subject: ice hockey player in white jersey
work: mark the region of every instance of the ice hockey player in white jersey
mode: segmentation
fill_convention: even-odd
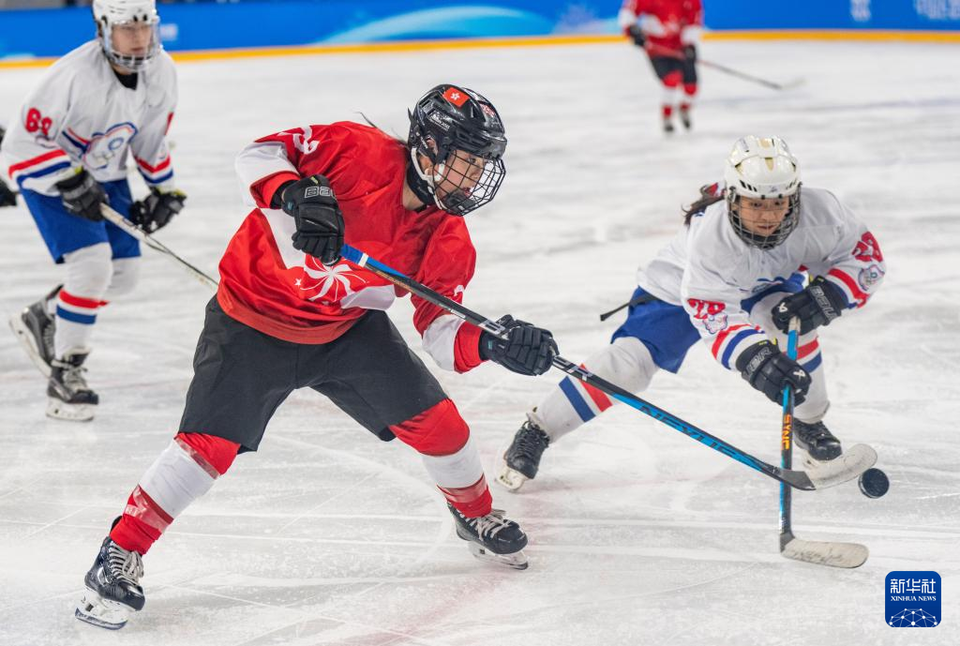
[[[736,371],[751,385],[779,405],[784,387],[789,384],[795,393],[795,441],[807,460],[827,461],[841,455],[841,443],[822,422],[829,405],[817,329],[866,304],[884,278],[885,266],[876,238],[830,191],[801,185],[799,165],[782,138],[747,136],[737,141],[725,165],[724,184],[701,188],[701,198],[685,212],[685,225],[672,242],[640,271],[626,321],[616,330],[610,344],[589,358],[583,365],[597,375],[635,393],[645,390],[659,368],[676,374],[689,348],[700,339],[723,368]],[[498,481],[512,491],[536,476],[544,449],[611,406],[614,400],[589,385],[566,378],[530,412],[503,457]],[[793,316],[801,320],[797,362],[788,358],[773,341],[785,348],[786,332]]]
[[[176,73],[172,60],[161,48],[157,28],[159,20],[154,0],[94,0],[92,7],[97,37],[57,60],[26,99],[3,140],[2,151],[10,177],[17,185],[55,263],[64,265],[64,283],[11,319],[9,324],[32,359],[48,378],[48,416],[76,420],[91,420],[100,398],[86,383],[84,363],[90,351],[93,326],[103,305],[131,291],[137,280],[140,250],[135,239],[101,217],[100,206],[104,202],[149,232],[165,226],[184,204],[185,195],[176,189],[166,135],[177,101]],[[128,151],[151,191],[144,199],[133,202],[127,180]]]

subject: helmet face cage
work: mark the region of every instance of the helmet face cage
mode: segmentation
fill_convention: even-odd
[[[798,185],[794,194],[788,196],[788,210],[778,228],[772,233],[766,236],[749,231],[743,223],[740,212],[740,200],[744,198],[738,194],[735,188],[729,187],[726,192],[726,198],[729,220],[738,236],[746,243],[763,250],[771,249],[783,243],[796,228],[799,223],[799,210],[801,185]],[[776,198],[780,196],[765,196],[769,198]],[[759,199],[747,197],[746,199]]]
[[[492,201],[505,177],[505,166],[502,159],[485,159],[455,148],[446,161],[435,166],[433,182],[435,200],[439,208],[453,215],[462,216]]]
[[[133,72],[141,71],[154,59],[161,49],[161,45],[158,31],[159,17],[152,3],[139,3],[143,6],[129,8],[123,7],[114,8],[107,6],[111,3],[94,3],[94,14],[102,49],[109,62]],[[114,30],[138,26],[147,25],[151,30],[151,40],[146,54],[141,56],[124,54],[115,50],[113,40]]]
[[[441,85],[434,88],[421,98],[410,116],[411,126],[408,141],[415,170],[426,183],[438,207],[453,215],[462,216],[491,201],[497,193],[506,173],[502,156],[507,142],[503,126],[496,109],[482,96],[470,90],[450,85]],[[434,166],[431,173],[425,173],[420,167],[418,155],[426,156]]]

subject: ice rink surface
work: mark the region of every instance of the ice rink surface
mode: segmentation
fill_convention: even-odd
[[[185,212],[157,237],[211,273],[243,216],[232,158],[251,139],[287,127],[368,117],[385,129],[406,135],[406,110],[428,87],[451,80],[482,91],[500,108],[508,131],[507,179],[495,202],[468,218],[480,259],[465,304],[494,318],[507,312],[553,329],[565,357],[578,362],[606,343],[619,318],[599,324],[597,315],[629,298],[637,265],[650,259],[680,226],[680,207],[695,198],[698,185],[717,179],[732,141],[745,134],[781,134],[801,160],[805,184],[830,188],[869,224],[889,262],[886,283],[870,305],[832,324],[821,336],[833,403],[826,422],[843,441],[873,444],[893,484],[887,497],[869,501],[853,484],[794,496],[794,527],[801,538],[863,542],[872,555],[861,569],[846,571],[786,561],[777,554],[777,484],[630,409],[619,406],[547,450],[539,477],[514,496],[493,485],[495,501],[530,534],[530,568],[522,573],[486,565],[471,558],[416,454],[398,442],[382,444],[311,390],[291,397],[272,421],[259,453],[242,456],[208,495],[186,511],[145,558],[147,607],[117,634],[75,621],[72,611],[100,542],[140,476],[177,430],[208,291],[166,260],[146,250],[141,287],[100,314],[88,376],[103,401],[96,421],[83,425],[45,419],[45,384],[9,333],[0,335],[0,645],[400,646],[867,645],[960,644],[960,403],[960,268],[957,176],[960,169],[960,52],[955,45],[819,42],[707,42],[700,56],[781,82],[802,76],[804,86],[779,93],[704,69],[694,132],[667,140],[659,131],[659,90],[640,52],[626,44],[260,59],[180,64],[180,104],[171,134],[180,186],[190,195]],[[678,376],[660,374],[645,397],[772,463],[779,462],[779,410],[696,345]],[[434,370],[470,424],[492,481],[496,459],[524,417],[559,377],[524,378],[490,364],[463,376]],[[5,318],[48,291],[59,277],[25,208],[0,210],[0,308]],[[886,626],[884,576],[894,570],[936,570],[943,578],[942,626],[921,631]],[[0,70],[0,112],[12,116],[42,70]],[[390,314],[415,348],[420,349],[407,298]]]

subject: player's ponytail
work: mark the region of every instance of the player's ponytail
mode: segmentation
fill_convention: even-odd
[[[690,205],[684,209],[684,225],[689,226],[692,219],[695,215],[702,214],[705,209],[709,206],[724,199],[724,194],[723,189],[718,186],[720,185],[716,184],[705,185],[700,188],[700,197]]]

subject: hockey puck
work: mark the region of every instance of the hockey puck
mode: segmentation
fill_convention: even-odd
[[[887,492],[889,488],[889,480],[886,474],[882,470],[875,468],[870,468],[861,475],[858,482],[861,492],[866,496],[870,498],[878,498],[884,496]]]

